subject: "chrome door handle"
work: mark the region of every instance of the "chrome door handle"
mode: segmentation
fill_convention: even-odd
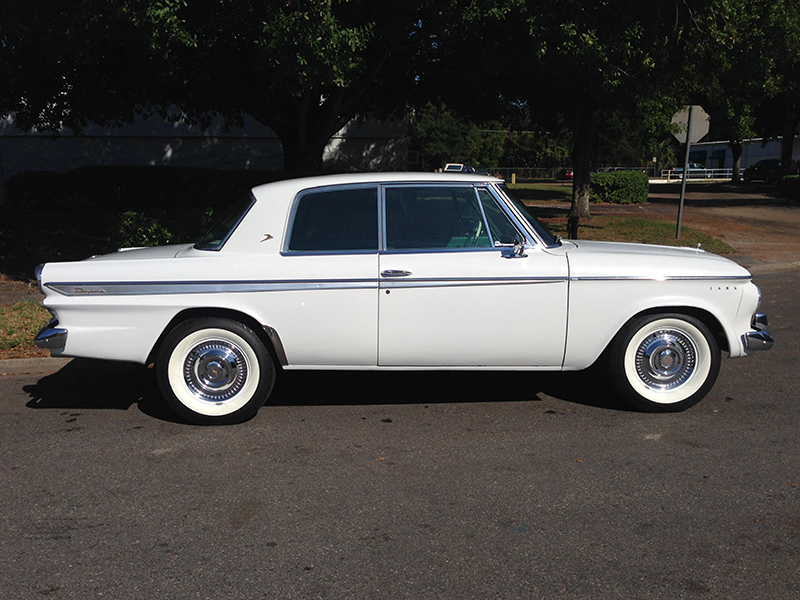
[[[406,277],[412,274],[410,271],[402,270],[398,270],[388,269],[390,270],[385,270],[381,272],[381,276],[389,278],[396,277]]]

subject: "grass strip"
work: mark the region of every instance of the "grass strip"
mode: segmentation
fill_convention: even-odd
[[[21,358],[27,358],[41,356],[49,356],[49,351],[37,348],[33,343],[33,339],[40,329],[48,323],[51,317],[48,311],[35,301],[27,301],[0,306],[0,359]]]
[[[736,254],[737,250],[721,240],[686,226],[682,227],[680,240],[675,238],[675,222],[635,217],[615,216],[593,216],[591,220],[581,221],[578,231],[578,238],[588,240],[639,243],[684,247],[695,247],[699,242],[702,249],[717,254]],[[563,216],[555,217],[540,216],[539,219],[549,228],[552,233],[560,235],[566,239],[566,220]]]

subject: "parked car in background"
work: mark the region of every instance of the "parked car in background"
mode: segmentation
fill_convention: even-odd
[[[556,174],[556,181],[572,181],[574,177],[573,169],[560,169]]]
[[[781,169],[781,161],[778,159],[763,159],[745,169],[743,176],[744,182],[758,181],[762,181],[766,183],[771,183],[777,181],[782,176]],[[797,175],[800,171],[796,162],[792,161],[787,174]]]
[[[688,163],[688,179],[703,179],[711,177],[711,171],[707,170],[703,164],[697,163]],[[677,179],[682,179],[683,175],[683,167],[675,167],[671,169],[670,178]]]
[[[475,169],[469,165],[458,163],[446,163],[443,169],[443,172],[452,173],[474,173]]]
[[[644,411],[679,411],[696,404],[712,388],[720,369],[721,349],[738,358],[772,346],[765,315],[758,312],[761,296],[748,270],[727,259],[697,249],[567,240],[552,236],[498,178],[476,175],[420,173],[371,173],[292,179],[255,187],[196,243],[129,249],[76,262],[53,262],[38,266],[35,276],[54,320],[37,335],[36,344],[53,354],[154,364],[163,397],[180,416],[197,424],[228,424],[252,418],[270,395],[278,371],[291,369],[416,370],[466,369],[576,371],[601,361],[611,390],[632,405]]]

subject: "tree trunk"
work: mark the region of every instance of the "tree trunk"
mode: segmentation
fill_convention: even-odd
[[[795,134],[797,130],[799,116],[794,103],[789,102],[785,111],[784,121],[782,134],[780,175],[786,175],[790,168],[792,160]]]
[[[573,185],[572,202],[569,217],[591,218],[589,207],[591,162],[596,114],[595,109],[590,101],[585,100],[578,112],[575,130],[573,136],[572,160],[573,164]]]
[[[283,168],[285,174],[292,176],[304,176],[320,174],[323,168],[323,155],[325,144],[322,145],[310,143],[306,140],[299,139],[295,136],[285,136],[279,134],[283,148],[284,161]]]
[[[741,163],[741,158],[743,151],[743,146],[741,140],[731,140],[728,144],[732,151],[732,182],[736,184],[741,183],[741,175],[740,171]]]

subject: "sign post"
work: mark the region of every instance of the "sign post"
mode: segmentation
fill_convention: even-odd
[[[672,122],[680,127],[678,133],[673,134],[679,142],[686,144],[684,164],[676,231],[676,239],[680,239],[682,216],[684,205],[686,184],[689,176],[689,160],[691,144],[697,142],[709,132],[709,115],[699,106],[690,105],[684,110],[673,116]]]

